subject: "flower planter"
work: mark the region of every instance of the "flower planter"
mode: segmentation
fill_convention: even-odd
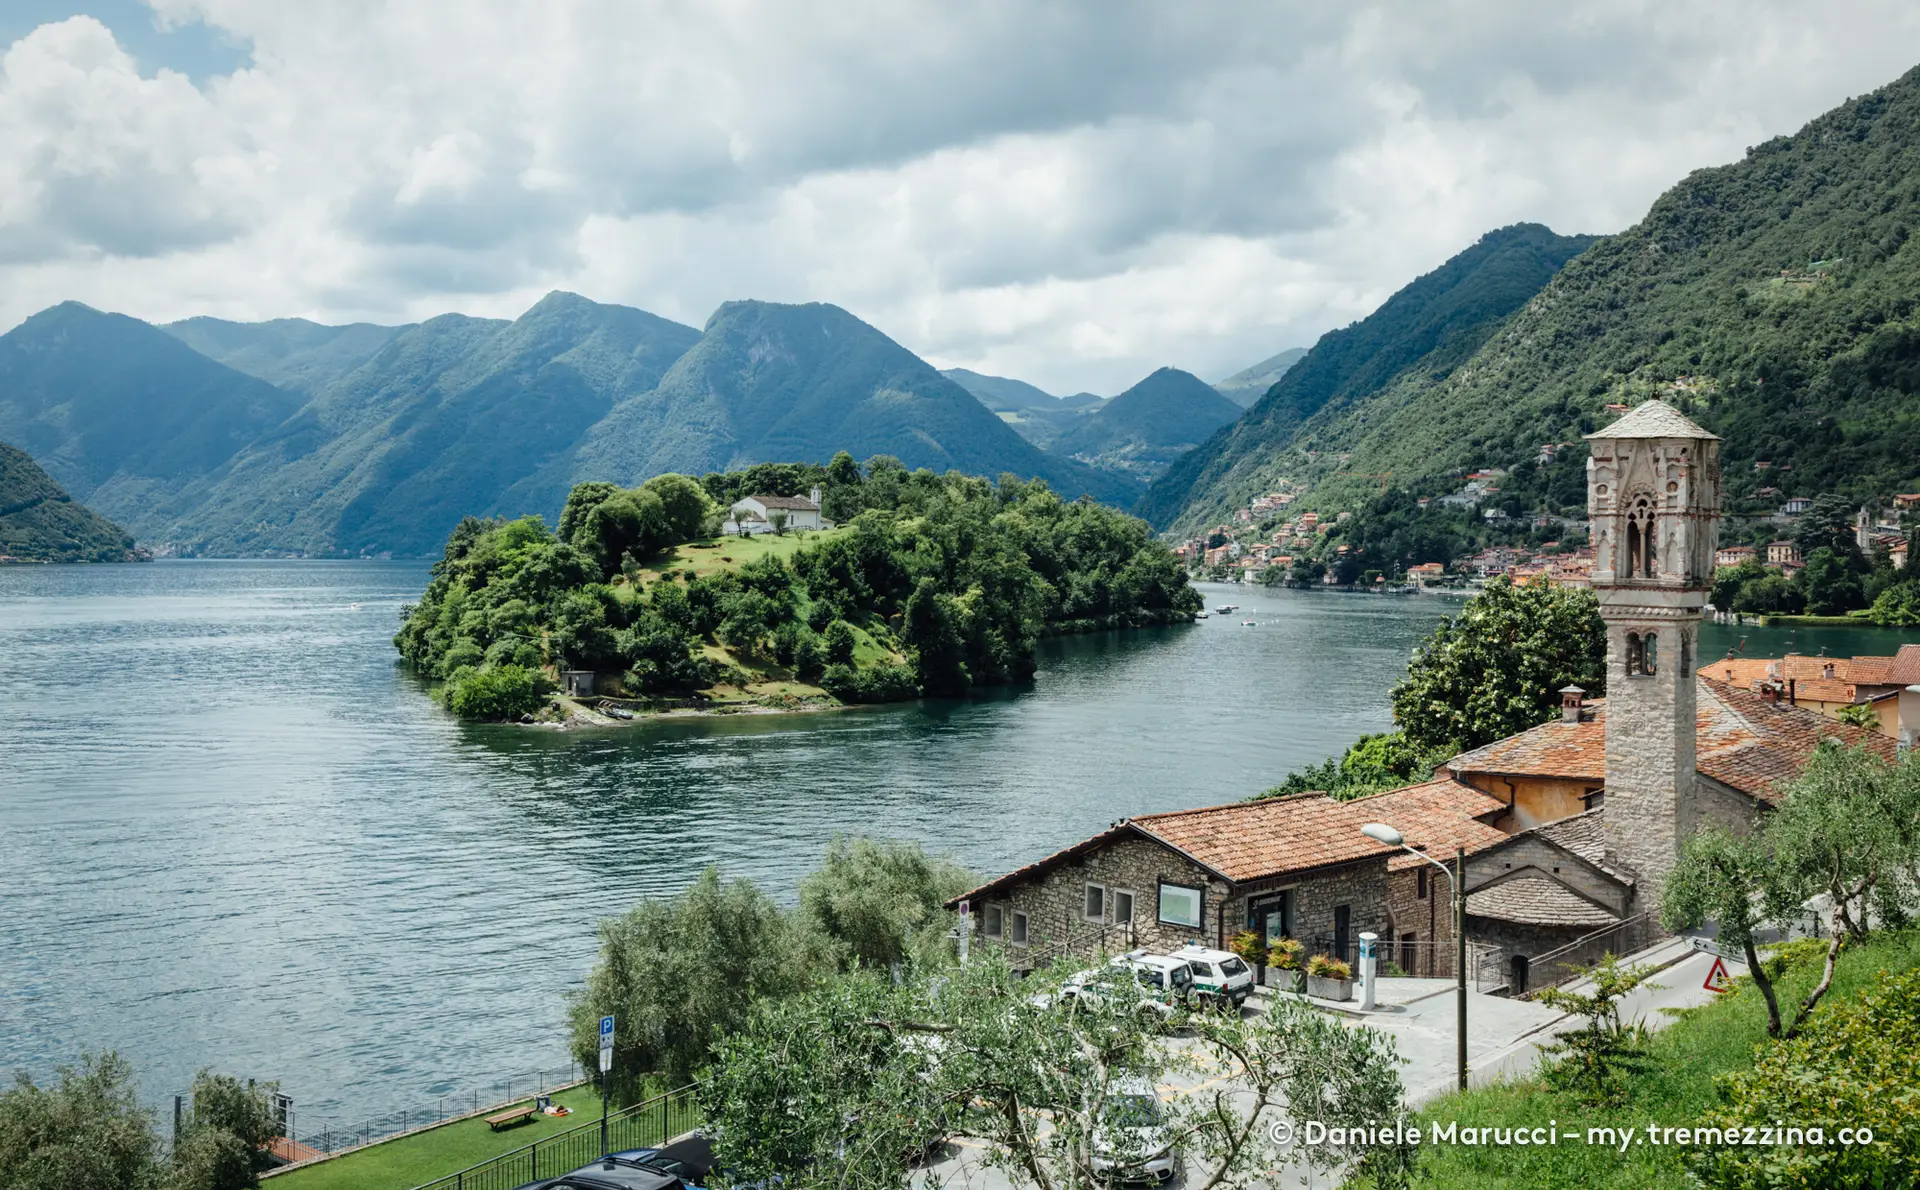
[[[1339,1002],[1349,1001],[1352,997],[1352,981],[1318,976],[1308,975],[1306,979],[1306,993],[1315,998]]]

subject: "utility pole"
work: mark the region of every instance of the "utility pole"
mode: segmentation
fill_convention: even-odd
[[[1455,871],[1453,880],[1455,928],[1457,947],[1457,1045],[1458,1087],[1462,1092],[1467,1089],[1468,1064],[1467,1027],[1467,980],[1466,971],[1467,949],[1465,922],[1464,847],[1457,846]]]

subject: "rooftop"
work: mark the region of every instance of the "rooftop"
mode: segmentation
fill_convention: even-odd
[[[755,494],[747,498],[757,502],[769,510],[818,511],[818,506],[810,499],[800,496],[791,497],[770,495]]]
[[[1471,915],[1530,925],[1597,927],[1612,924],[1619,919],[1546,876],[1519,876],[1489,888],[1469,893],[1465,910]]]
[[[1668,404],[1657,400],[1648,400],[1606,427],[1584,437],[1588,439],[1641,438],[1684,438],[1718,441],[1717,437],[1695,423]]]

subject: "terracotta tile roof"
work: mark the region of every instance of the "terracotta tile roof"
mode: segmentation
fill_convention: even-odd
[[[1824,657],[1800,654],[1788,654],[1781,658],[1729,658],[1704,663],[1699,666],[1700,675],[1743,688],[1771,679],[1795,681],[1804,692],[1806,682],[1833,681],[1871,686],[1894,684],[1892,673],[1900,661],[1897,656]],[[1914,665],[1920,674],[1920,649],[1916,649]],[[1829,666],[1832,670],[1831,678],[1826,677]],[[1836,701],[1822,696],[1821,701]]]
[[[803,496],[788,497],[756,494],[748,497],[770,510],[818,511],[818,506],[811,500]]]
[[[1465,911],[1470,915],[1529,925],[1596,927],[1612,924],[1620,919],[1545,876],[1519,876],[1490,888],[1469,892]]]
[[[1897,653],[1886,675],[1887,683],[1902,686],[1920,684],[1920,644],[1905,644]]]
[[[1602,783],[1605,777],[1605,703],[1595,700],[1581,722],[1575,724],[1556,719],[1529,730],[1456,756],[1447,764],[1456,773],[1480,772],[1513,775],[1556,776]]]
[[[1861,743],[1891,761],[1895,754],[1895,742],[1884,735],[1839,723],[1811,708],[1792,706],[1728,684],[1705,671],[1700,672],[1696,712],[1696,770],[1750,796],[1768,801],[1777,800],[1779,786],[1797,776],[1816,746],[1826,738],[1838,738],[1851,745]],[[1597,704],[1590,720],[1574,725],[1556,720],[1455,757],[1448,765],[1456,773],[1479,772],[1605,782],[1605,709]]]
[[[1052,868],[1126,836],[1145,837],[1183,854],[1226,880],[1241,883],[1391,854],[1420,862],[1361,834],[1362,825],[1381,820],[1399,829],[1409,844],[1451,854],[1456,844],[1475,851],[1508,838],[1507,834],[1477,819],[1505,812],[1505,803],[1448,777],[1358,799],[1340,801],[1320,792],[1122,819],[1104,832],[1002,876],[948,902],[949,907],[1040,877]]]
[[[1768,803],[1779,799],[1781,787],[1796,778],[1815,749],[1825,740],[1835,737],[1851,747],[1863,745],[1890,762],[1896,759],[1896,743],[1885,735],[1833,721],[1809,708],[1792,706],[1703,677],[1699,685],[1696,763],[1699,773]]]
[[[1233,881],[1243,883],[1395,852],[1360,833],[1361,826],[1379,820],[1397,828],[1411,846],[1451,851],[1456,842],[1476,847],[1506,838],[1505,833],[1475,819],[1504,811],[1504,803],[1464,784],[1448,778],[1341,802],[1320,793],[1132,818],[1131,824]]]

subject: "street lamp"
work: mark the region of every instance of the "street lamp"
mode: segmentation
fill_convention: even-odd
[[[1454,928],[1456,937],[1457,1011],[1457,1049],[1458,1087],[1463,1092],[1467,1087],[1467,1000],[1464,871],[1464,846],[1456,847],[1456,866],[1450,870],[1445,864],[1406,844],[1401,832],[1383,823],[1369,823],[1360,828],[1364,835],[1387,846],[1400,848],[1449,874],[1453,894]]]

